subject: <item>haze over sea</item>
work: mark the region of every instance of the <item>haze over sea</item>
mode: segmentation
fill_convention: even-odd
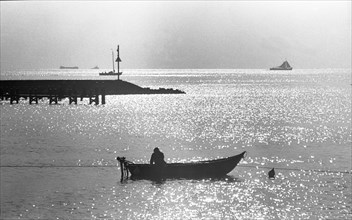
[[[291,71],[271,71],[259,69],[177,69],[161,70],[125,70],[121,78],[143,87],[179,89],[185,91],[185,95],[134,95],[106,96],[107,105],[88,105],[88,99],[71,106],[66,99],[55,105],[51,105],[44,99],[38,104],[29,105],[27,100],[21,100],[19,104],[10,105],[9,101],[0,101],[1,119],[1,179],[1,219],[170,219],[352,219],[351,181],[351,69],[295,69]],[[182,162],[221,158],[247,151],[247,156],[229,175],[221,179],[207,179],[199,180],[179,179],[156,182],[145,180],[120,182],[120,172],[115,158],[121,155],[134,162],[148,162],[154,147],[158,147],[163,151],[168,162]],[[97,76],[102,70],[79,70],[38,70],[1,72],[1,79],[88,79],[115,78]],[[276,171],[276,179],[268,180],[267,172],[274,167]]]

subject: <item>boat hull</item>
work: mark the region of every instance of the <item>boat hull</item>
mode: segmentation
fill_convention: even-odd
[[[118,72],[103,72],[98,74],[101,76],[118,76],[122,75],[122,72],[116,73]]]
[[[292,70],[292,68],[287,68],[273,67],[275,68],[270,68],[270,70]]]
[[[60,66],[60,69],[79,69],[77,66],[71,67]]]
[[[215,177],[219,177],[224,176],[233,170],[241,160],[244,156],[246,152],[244,152],[238,155],[222,159],[189,163],[175,163],[167,164],[164,166],[160,166],[148,164],[135,164],[131,163],[126,165],[127,168],[131,174],[131,178],[142,179],[165,178],[194,178]]]

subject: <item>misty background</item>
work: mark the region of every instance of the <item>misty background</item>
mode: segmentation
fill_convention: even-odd
[[[5,2],[1,1],[1,70],[32,69],[54,69],[60,66],[79,66],[79,68],[91,68],[97,65],[101,68],[112,68],[111,49],[116,53],[116,45],[120,44],[121,67],[128,69],[149,68],[153,69],[166,68],[260,68],[265,69],[280,65],[286,58],[294,68],[351,68],[351,1],[239,1],[213,1],[133,1],[69,2],[43,1],[35,2],[27,1]]]

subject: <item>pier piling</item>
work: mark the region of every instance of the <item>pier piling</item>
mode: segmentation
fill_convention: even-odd
[[[58,104],[58,97],[54,95],[51,95],[49,98],[49,104],[51,105],[53,103]]]
[[[106,104],[105,95],[105,90],[103,89],[101,93],[102,95],[101,94],[102,98],[102,103],[103,105]]]
[[[32,90],[30,90],[29,95],[29,104],[32,104],[32,102],[36,102],[34,103],[38,104],[38,95],[37,95],[38,93],[36,89]]]
[[[13,102],[16,102],[17,105],[19,102],[19,98],[20,98],[18,94],[18,90],[11,90],[10,93],[10,104],[13,104]]]
[[[3,101],[5,99],[5,95],[3,89],[0,89],[0,99]]]
[[[77,94],[76,90],[72,89],[71,90],[70,88],[68,97],[69,99],[69,104],[75,103],[76,105],[77,103]]]
[[[53,103],[58,104],[58,95],[57,90],[49,89],[49,104],[51,105]]]

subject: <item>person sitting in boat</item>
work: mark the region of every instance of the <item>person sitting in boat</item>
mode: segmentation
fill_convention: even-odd
[[[164,160],[164,154],[160,151],[158,147],[157,147],[153,149],[155,150],[154,151],[152,155],[150,160],[150,164],[160,165],[164,165],[167,163]]]

